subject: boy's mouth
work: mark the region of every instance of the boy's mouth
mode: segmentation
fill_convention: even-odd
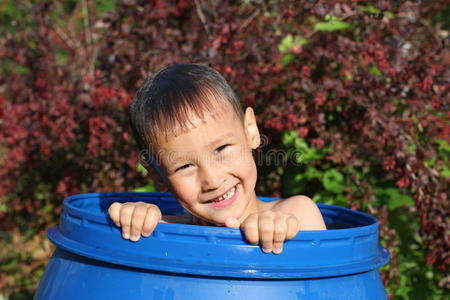
[[[237,192],[237,185],[235,185],[235,186],[228,190],[227,192],[220,196],[205,202],[207,204],[211,205],[215,207],[225,207],[232,204],[236,198]]]

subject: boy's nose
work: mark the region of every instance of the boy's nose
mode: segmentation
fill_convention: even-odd
[[[202,191],[205,192],[210,192],[219,189],[222,185],[225,180],[222,172],[221,172],[219,167],[218,167],[208,166],[210,167],[202,168],[201,181],[202,179]]]

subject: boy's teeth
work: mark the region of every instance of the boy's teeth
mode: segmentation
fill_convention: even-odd
[[[218,200],[213,200],[214,202],[218,202],[229,199],[230,197],[234,195],[236,187],[233,187],[233,188],[229,190],[226,194],[223,195],[218,198],[216,199]]]

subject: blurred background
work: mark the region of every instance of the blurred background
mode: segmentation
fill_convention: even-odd
[[[450,174],[450,50],[450,5],[448,1],[355,0],[341,1],[302,0],[296,1],[242,1],[36,0],[0,0],[0,299],[31,299],[54,248],[46,236],[46,229],[57,223],[63,198],[74,193],[113,191],[154,191],[155,187],[138,163],[138,156],[128,123],[127,109],[136,90],[146,77],[166,65],[181,62],[206,63],[222,73],[236,91],[244,106],[254,107],[265,143],[256,153],[259,172],[257,195],[278,197],[302,193],[321,203],[340,205],[373,214],[380,220],[380,242],[391,251],[391,263],[382,268],[383,279],[391,299],[444,299],[450,288],[449,188]],[[268,152],[301,153],[297,162],[274,162]]]

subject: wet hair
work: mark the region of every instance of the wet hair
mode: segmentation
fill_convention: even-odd
[[[133,133],[141,153],[141,163],[151,158],[155,154],[159,138],[166,138],[181,131],[197,126],[191,118],[195,116],[202,121],[207,114],[214,117],[216,110],[230,104],[239,119],[243,122],[243,111],[240,103],[235,94],[224,78],[215,70],[207,66],[196,64],[177,64],[162,69],[147,79],[137,92],[130,107],[130,121]]]

